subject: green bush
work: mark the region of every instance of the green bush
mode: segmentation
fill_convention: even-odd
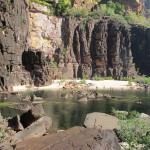
[[[43,0],[30,0],[30,4],[31,2],[35,2],[35,3],[43,5],[51,8],[53,6],[51,4]]]
[[[80,17],[84,18],[88,17],[89,13],[89,10],[85,8],[75,9],[76,8],[72,8],[70,9],[69,9],[66,15],[68,15],[72,17]]]
[[[96,81],[105,80],[113,80],[113,78],[111,77],[106,77],[98,76],[94,76],[93,75],[92,80],[98,80]]]
[[[59,0],[58,4],[56,8],[56,15],[60,16],[64,16],[68,11],[71,7],[71,3],[70,0]]]
[[[135,148],[137,149],[140,143],[141,144],[143,145],[143,150],[147,150],[150,149],[150,134],[148,134],[146,133],[150,131],[150,125],[149,127],[148,121],[149,120],[140,118],[140,113],[136,111],[132,111],[127,114],[121,113],[122,114],[118,114],[116,110],[113,107],[112,113],[119,119],[121,120],[119,121],[120,129],[118,131],[123,142],[127,142],[129,144],[130,148],[129,150]]]
[[[106,13],[102,10],[95,10],[91,12],[89,12],[88,16],[90,17],[94,17],[93,18],[101,20],[102,18],[105,14]]]
[[[132,24],[136,24],[141,25],[146,27],[150,27],[150,19],[148,19],[142,14],[136,14],[136,12],[131,12],[127,14],[126,13],[125,18],[128,22],[128,23]]]
[[[111,1],[109,1],[107,5],[107,10],[105,11],[112,12],[113,13],[122,15],[124,13],[125,9],[124,10],[124,5],[120,5],[122,4],[115,2],[117,3],[115,3]]]
[[[122,24],[121,25],[126,27],[128,30],[130,27],[130,26],[126,20],[122,15],[115,14],[111,14],[110,17],[110,19],[116,23]]]
[[[53,68],[58,68],[58,66],[57,62],[53,61],[55,62],[49,62],[49,65]]]

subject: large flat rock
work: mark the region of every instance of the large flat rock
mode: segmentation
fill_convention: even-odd
[[[114,128],[118,129],[119,127],[118,122],[119,120],[115,117],[104,113],[94,112],[95,113],[91,113],[87,114],[86,119],[85,117],[84,125],[86,128],[90,128],[97,127],[104,129],[108,129],[113,130]]]
[[[112,149],[116,150],[120,150],[120,147],[117,140],[116,136],[113,131],[107,130],[101,130],[97,128],[85,129],[87,128],[81,127],[74,127],[72,128],[67,130],[63,132],[57,133],[50,135],[45,136],[38,138],[34,138],[24,141],[21,142],[16,145],[15,150],[112,150]]]

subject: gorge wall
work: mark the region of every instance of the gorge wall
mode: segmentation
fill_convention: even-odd
[[[0,91],[3,90],[11,90],[11,85],[26,84],[30,83],[30,74],[24,70],[23,66],[22,65],[22,54],[26,47],[28,31],[28,5],[26,1],[27,0],[16,0],[12,1],[0,0]]]
[[[1,60],[0,63],[0,84],[1,90],[11,90],[11,85],[33,85],[38,86],[49,85],[53,79],[71,78],[69,79],[85,77],[90,78],[94,76],[111,76],[116,79],[120,79],[121,76],[133,76],[136,74],[132,59],[136,63],[136,67],[140,69],[141,73],[145,73],[149,75],[149,71],[147,71],[147,66],[142,66],[139,62],[139,57],[145,58],[146,64],[149,59],[147,53],[149,54],[149,35],[148,29],[133,26],[131,31],[118,21],[105,17],[103,19],[99,20],[91,18],[87,21],[80,18],[62,18],[53,16],[49,16],[44,14],[38,10],[29,9],[28,1],[24,0],[20,1],[18,0],[9,2],[4,0],[0,0],[0,56]],[[133,50],[133,59],[131,50]],[[136,52],[138,49],[138,55]]]
[[[150,76],[150,28],[147,28],[140,26],[133,25],[135,26],[132,26],[131,30],[132,38],[131,45],[133,57],[133,60],[137,69],[139,73],[143,75]]]

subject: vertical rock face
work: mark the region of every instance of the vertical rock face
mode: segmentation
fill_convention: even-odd
[[[28,5],[26,1],[27,0],[13,0],[9,1],[5,0],[0,0],[0,86],[1,90],[10,90],[11,85],[26,84],[28,84],[29,79],[28,81],[29,76],[22,68],[22,53],[26,47],[26,43],[28,31]]]
[[[34,85],[37,86],[41,86],[48,85],[51,83],[51,79],[61,78],[62,77],[62,73],[61,68],[58,68],[58,64],[55,61],[54,56],[55,52],[62,44],[61,32],[62,18],[60,18],[53,16],[48,16],[43,14],[36,11],[30,11],[29,16],[29,22],[28,43],[28,48],[25,52],[24,50],[22,57],[22,61],[23,65],[28,72],[30,72],[31,77]]]
[[[37,86],[43,86],[51,83],[51,79],[71,78],[77,78],[85,76],[89,78],[93,76],[111,76],[118,79],[123,75],[126,76],[134,76],[134,69],[131,64],[132,63],[130,31],[120,23],[116,21],[113,21],[106,17],[99,21],[92,18],[87,21],[80,18],[60,18],[53,16],[48,16],[36,11],[29,11],[27,0],[18,0],[12,1],[0,0],[0,72],[0,90],[10,90],[11,85],[33,84]],[[146,37],[139,30],[138,34],[142,34],[142,38],[148,42],[148,34]],[[136,32],[136,28],[132,28],[132,33]],[[135,43],[137,39],[132,38],[133,43]]]
[[[63,35],[64,45],[66,47],[68,55],[66,55],[69,63],[72,63],[72,65],[74,69],[74,77],[81,77],[85,74],[88,78],[95,75],[100,76],[111,76],[115,78],[120,78],[123,74],[123,76],[134,75],[132,71],[133,70],[131,64],[131,52],[130,33],[128,29],[122,25],[109,19],[104,18],[104,19],[98,22],[92,19],[90,20],[84,25],[82,21],[79,22],[67,19],[63,22],[65,27],[63,31]]]
[[[145,75],[150,76],[150,68],[149,70],[150,66],[150,28],[146,28],[141,26],[133,26],[131,31],[132,35],[132,40],[131,44],[132,42],[131,48],[132,46],[132,50],[134,61],[136,68],[138,68],[139,72],[140,73]]]
[[[59,47],[58,46],[62,44],[61,34],[61,30],[62,18],[60,18],[53,16],[48,16],[41,13],[31,12],[29,14],[29,30],[28,43],[29,49],[35,50],[39,50],[43,51],[47,54],[53,54],[55,49]]]

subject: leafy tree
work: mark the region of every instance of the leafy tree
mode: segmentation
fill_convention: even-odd
[[[67,13],[67,12],[71,6],[71,4],[70,0],[59,0],[59,2],[56,7],[56,15],[61,16],[62,16]]]

